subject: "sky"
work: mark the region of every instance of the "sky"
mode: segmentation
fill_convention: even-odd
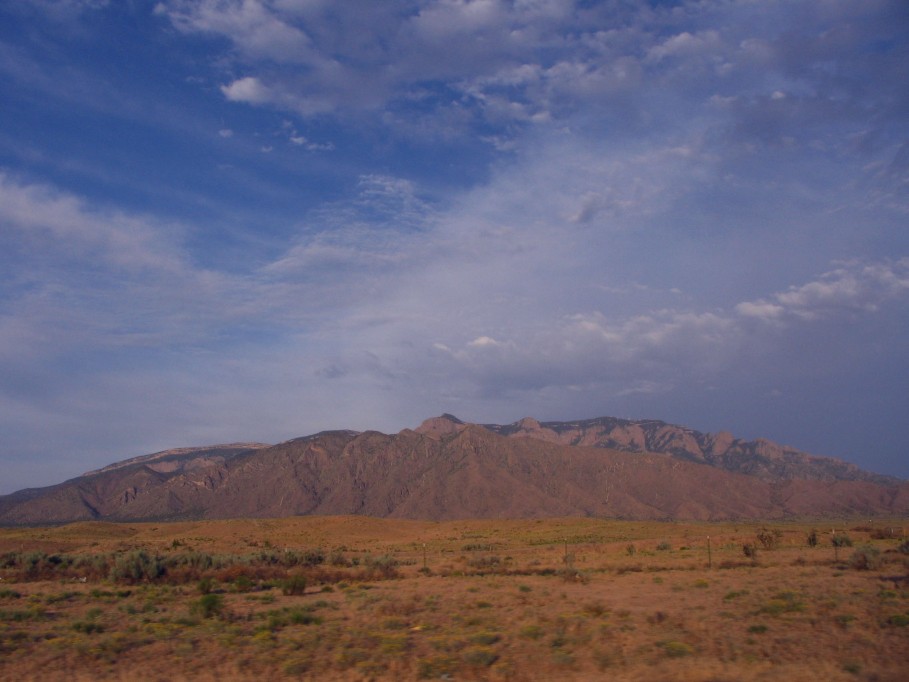
[[[902,0],[711,0],[634,2],[627,0],[346,0],[17,0],[0,5],[0,494],[55,483],[120,459],[175,447],[242,441],[276,442],[333,428],[397,432],[443,412],[480,423],[615,417],[659,419],[706,432],[726,430],[746,440],[760,437],[909,479],[909,4]]]

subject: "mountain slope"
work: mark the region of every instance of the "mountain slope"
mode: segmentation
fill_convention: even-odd
[[[47,489],[21,492],[0,499],[0,523],[41,523],[93,519],[124,520],[354,514],[381,517],[432,519],[565,516],[572,515],[648,519],[689,519],[776,518],[790,515],[909,514],[909,483],[894,481],[794,478],[749,475],[676,454],[622,451],[602,445],[606,437],[617,440],[616,427],[631,433],[627,441],[648,446],[662,432],[666,443],[680,442],[672,433],[639,425],[640,434],[625,424],[612,425],[607,433],[595,430],[608,425],[562,427],[555,423],[536,426],[526,420],[503,428],[466,424],[448,414],[394,435],[345,431],[326,432],[267,447],[227,446],[194,449],[122,463]],[[566,438],[586,443],[572,445],[556,441]]]
[[[822,481],[866,481],[885,485],[899,483],[897,479],[863,471],[854,465],[837,459],[815,456],[763,439],[748,441],[736,438],[727,432],[708,434],[656,420],[627,420],[609,417],[567,422],[539,422],[529,417],[508,425],[483,425],[489,430],[508,437],[526,437],[567,445],[601,447],[630,452],[651,452],[668,454],[678,458],[711,465],[725,470],[754,476],[769,481],[800,479]]]

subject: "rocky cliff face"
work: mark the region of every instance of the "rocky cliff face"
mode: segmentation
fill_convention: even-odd
[[[863,471],[851,464],[835,459],[815,456],[763,439],[748,441],[736,438],[727,432],[709,434],[655,420],[626,420],[608,417],[567,422],[538,422],[530,417],[508,425],[484,425],[488,430],[509,437],[528,437],[566,445],[580,445],[614,449],[627,452],[650,452],[666,454],[682,460],[703,463],[729,471],[746,474],[768,481],[799,479],[821,481],[854,480],[886,484],[897,483],[896,479]]]
[[[0,523],[51,523],[90,519],[149,520],[351,514],[419,519],[510,518],[577,515],[645,519],[695,519],[774,518],[789,515],[909,514],[909,482],[872,480],[874,476],[836,477],[832,473],[853,471],[823,462],[806,477],[773,475],[773,471],[806,471],[805,455],[762,441],[743,444],[727,434],[706,435],[657,422],[630,422],[608,419],[563,423],[524,420],[508,426],[479,426],[445,415],[394,435],[371,432],[334,431],[292,440],[275,446],[241,445],[179,450],[121,463],[49,488],[21,492],[0,498]],[[759,475],[715,464],[738,460]]]

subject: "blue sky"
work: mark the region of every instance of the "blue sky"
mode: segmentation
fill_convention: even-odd
[[[0,4],[0,467],[0,493],[54,483],[118,459],[177,446],[246,440],[274,442],[334,427],[394,432],[446,411],[480,423],[615,416],[658,419],[747,438],[766,437],[813,453],[841,457],[871,470],[909,477],[909,9],[904,0],[786,2],[742,0],[637,3],[557,0],[368,2],[315,0],[26,0]]]

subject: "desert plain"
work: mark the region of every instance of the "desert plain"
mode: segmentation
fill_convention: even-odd
[[[833,680],[895,682],[909,679],[909,546],[906,519],[696,523],[577,519],[427,521],[314,516],[277,519],[152,523],[85,522],[59,526],[0,529],[0,680],[174,680],[293,679],[346,680],[675,680],[684,681]]]

